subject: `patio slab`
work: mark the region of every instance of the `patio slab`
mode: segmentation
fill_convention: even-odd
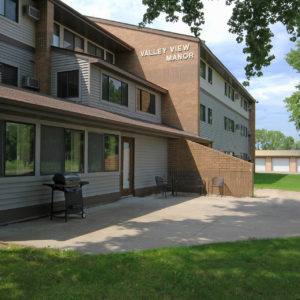
[[[0,241],[40,247],[51,247],[66,250],[73,250],[90,254],[130,251],[149,249],[160,247],[171,247],[230,241],[243,240],[251,238],[267,238],[300,236],[300,193],[271,190],[256,190],[254,198],[219,197],[215,196],[200,197],[192,194],[180,194],[176,197],[161,198],[160,194],[142,198],[132,197],[124,198],[117,202],[86,209],[87,219],[82,219],[78,217],[70,218],[66,224],[63,219],[55,219],[51,221],[47,218],[15,224],[0,227]]]

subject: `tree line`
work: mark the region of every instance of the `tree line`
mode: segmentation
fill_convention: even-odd
[[[256,132],[256,150],[286,150],[299,149],[300,151],[300,141],[295,141],[293,137],[291,136],[285,136],[282,132],[278,131],[269,130],[263,129],[257,129]]]

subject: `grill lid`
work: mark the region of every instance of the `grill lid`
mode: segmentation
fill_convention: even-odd
[[[80,181],[80,179],[79,175],[72,173],[56,173],[53,178],[53,182],[54,180],[55,184],[58,184],[68,186],[74,186],[79,185]]]

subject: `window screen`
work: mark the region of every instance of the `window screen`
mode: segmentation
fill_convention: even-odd
[[[91,133],[91,131],[88,135],[88,172],[99,172],[104,171],[104,154],[103,147],[104,149],[103,140],[103,134]]]

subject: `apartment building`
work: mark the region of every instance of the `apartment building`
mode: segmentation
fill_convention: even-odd
[[[168,33],[164,33],[161,47],[152,46],[147,29],[140,32],[135,29],[136,34],[143,34],[144,45],[135,44],[130,25],[114,26],[84,16],[59,0],[0,0],[0,224],[45,215],[49,212],[50,192],[43,184],[51,182],[53,174],[60,172],[75,172],[90,183],[84,190],[85,202],[92,203],[114,201],[125,195],[143,196],[155,191],[154,175],[169,178],[174,171],[198,172],[208,184],[211,177],[224,176],[228,194],[241,196],[252,195],[253,181],[253,165],[246,161],[223,153],[233,154],[247,159],[251,157],[253,135],[242,136],[239,132],[241,124],[253,132],[255,105],[254,100],[221,63],[214,57],[200,40],[192,37]],[[215,82],[223,77],[234,92],[234,102],[225,95],[220,101],[215,91],[205,87],[204,71]],[[224,128],[220,128],[218,111],[229,111],[222,117]],[[157,45],[162,35],[155,32],[151,35]],[[247,111],[237,102],[240,98],[247,102]],[[164,56],[167,63],[151,61],[150,57],[157,59]],[[219,136],[227,135],[231,137],[231,142],[219,140]],[[61,202],[63,195],[56,194],[56,200]],[[171,49],[179,53],[165,55]],[[200,50],[207,54],[199,59]]]

